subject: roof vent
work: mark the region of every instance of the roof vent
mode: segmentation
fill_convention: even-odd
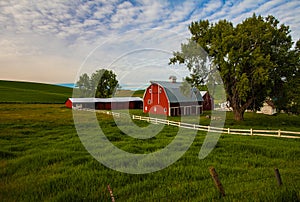
[[[176,76],[170,76],[169,78],[170,82],[175,83],[176,83],[176,78],[177,80]]]

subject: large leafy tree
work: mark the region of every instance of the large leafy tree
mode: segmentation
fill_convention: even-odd
[[[284,91],[284,96],[279,101],[285,111],[294,113],[299,114],[300,114],[300,40],[298,40],[296,44],[295,48],[293,52],[294,66],[298,68],[293,69],[294,71],[290,73],[290,78],[285,82],[283,86]]]
[[[100,69],[93,73],[90,77],[85,73],[82,75],[80,77],[76,84],[79,89],[79,97],[89,97],[106,98],[111,97],[116,90],[119,86],[116,76],[113,71],[104,69]]]
[[[222,78],[228,101],[233,109],[234,115],[236,120],[243,120],[245,110],[250,108],[255,109],[261,106],[267,96],[274,97],[279,97],[281,91],[284,87],[284,82],[292,76],[291,72],[294,71],[292,52],[291,48],[293,44],[290,34],[289,26],[279,25],[279,21],[272,16],[264,17],[254,15],[241,23],[235,26],[230,21],[222,20],[217,23],[211,23],[207,20],[201,20],[190,24],[189,29],[192,36],[186,44],[181,44],[181,52],[174,52],[174,57],[169,59],[171,64],[180,63],[185,63],[191,72],[190,81],[197,85],[202,82],[205,82],[207,68],[200,64],[207,63],[207,60],[211,60]],[[196,57],[194,53],[195,43],[207,52],[208,57]],[[203,55],[203,51],[198,51],[200,55]]]

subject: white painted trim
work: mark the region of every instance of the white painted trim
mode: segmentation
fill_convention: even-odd
[[[147,87],[144,92],[143,99],[143,112],[146,112],[144,111],[145,107],[145,103],[148,101],[145,101],[145,97],[147,93],[149,87]],[[147,104],[147,106],[148,106],[148,105]]]

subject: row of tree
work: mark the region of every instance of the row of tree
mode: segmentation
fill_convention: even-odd
[[[223,82],[227,98],[233,110],[236,120],[243,120],[244,113],[246,109],[251,109],[255,110],[261,107],[267,96],[275,102],[277,109],[300,113],[300,39],[295,45],[290,34],[290,30],[288,26],[282,24],[273,16],[265,17],[253,15],[253,16],[236,25],[226,20],[222,20],[217,23],[211,23],[207,20],[201,20],[197,22],[192,22],[189,26],[189,30],[192,36],[187,43],[181,45],[181,51],[174,52],[174,56],[170,59],[170,64],[180,63],[185,64],[192,74],[185,79],[195,86],[204,85],[212,70],[207,68],[207,64],[210,63],[220,75]]]
[[[82,74],[76,84],[79,90],[77,95],[75,96],[78,97],[87,97],[106,98],[111,97],[118,88],[120,88],[117,78],[113,71],[105,69],[101,69],[94,72],[90,77],[87,73]]]

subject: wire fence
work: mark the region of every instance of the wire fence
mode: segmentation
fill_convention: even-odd
[[[205,180],[206,185],[203,185],[203,181],[198,181],[180,182],[169,184],[159,184],[159,187],[155,187],[154,190],[150,190],[146,193],[138,193],[134,191],[129,193],[119,193],[115,192],[114,198],[111,200],[122,201],[127,201],[128,199],[136,201],[193,201],[194,198],[198,198],[205,201],[215,200],[223,198],[226,199],[244,199],[254,194],[257,196],[262,196],[267,198],[271,195],[277,192],[281,195],[281,191],[285,192],[289,195],[292,191],[296,193],[296,197],[300,197],[297,193],[300,187],[295,178],[289,174],[283,174],[282,177],[284,183],[279,185],[276,172],[272,173],[263,173],[266,175],[259,177],[254,177],[250,179],[236,179],[231,177],[229,182],[227,177],[221,174],[220,177],[220,184],[214,184],[214,175],[210,181]],[[224,194],[220,193],[219,187],[222,183]],[[159,188],[159,193],[157,193],[155,188]],[[106,194],[109,199],[110,192]],[[287,189],[283,189],[284,185]],[[266,191],[269,193],[264,193]],[[295,185],[294,186],[292,180]]]

